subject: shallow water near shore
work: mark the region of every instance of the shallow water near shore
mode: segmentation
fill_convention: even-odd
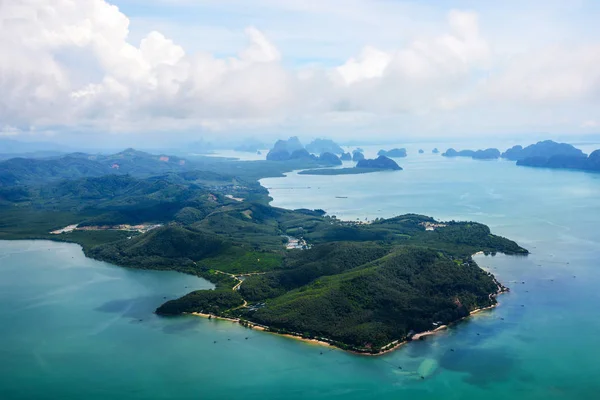
[[[321,208],[343,219],[370,219],[412,212],[426,214],[442,220],[475,220],[489,225],[493,232],[514,239],[533,253],[529,257],[475,256],[477,263],[495,274],[512,291],[499,297],[500,306],[478,314],[442,332],[379,357],[365,357],[243,328],[230,322],[193,317],[159,318],[152,311],[166,299],[212,285],[201,279],[176,273],[128,270],[85,258],[78,245],[40,241],[0,242],[0,384],[0,399],[84,398],[89,399],[332,399],[399,399],[484,399],[597,399],[600,383],[597,307],[600,302],[598,261],[600,257],[600,174],[516,167],[512,162],[444,158],[427,153],[419,156],[409,148],[409,157],[397,160],[405,171],[346,176],[309,176],[292,173],[284,178],[263,179],[262,184],[270,189],[274,206],[290,208]]]

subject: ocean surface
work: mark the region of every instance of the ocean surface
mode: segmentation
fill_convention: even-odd
[[[129,270],[85,258],[78,245],[40,241],[0,241],[0,399],[460,399],[600,399],[600,183],[600,174],[520,167],[509,161],[479,161],[463,158],[448,159],[431,154],[431,146],[422,144],[425,154],[417,155],[417,146],[409,147],[409,157],[397,160],[404,170],[351,176],[310,176],[291,173],[284,178],[263,179],[262,184],[269,188],[275,206],[290,208],[320,208],[343,219],[371,219],[411,212],[426,214],[442,220],[475,220],[489,225],[495,233],[514,239],[533,253],[529,257],[477,256],[476,260],[512,290],[499,298],[500,307],[477,315],[423,341],[411,343],[390,354],[377,357],[360,356],[244,328],[229,322],[192,317],[160,318],[152,313],[160,303],[193,290],[212,286],[204,280],[176,273]],[[364,148],[372,156],[378,148]]]

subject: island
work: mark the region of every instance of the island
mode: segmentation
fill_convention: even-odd
[[[187,160],[164,155],[153,155],[129,149],[125,152],[104,156],[79,154],[44,160],[51,171],[39,167],[39,160],[0,161],[0,239],[46,239],[79,243],[88,257],[130,268],[176,271],[201,277],[213,283],[215,289],[192,291],[178,299],[167,299],[155,309],[158,315],[171,317],[184,314],[226,319],[241,326],[313,340],[361,354],[382,354],[423,333],[459,321],[480,309],[495,306],[497,295],[507,290],[492,274],[481,269],[471,256],[478,252],[527,256],[528,251],[509,239],[493,234],[487,226],[475,222],[439,221],[423,215],[409,214],[370,221],[343,221],[320,210],[290,210],[271,206],[268,190],[260,185],[258,179],[294,169],[305,160],[271,161],[241,161],[204,157]],[[392,159],[381,156],[374,160],[362,160],[356,170],[380,167],[400,169]],[[117,158],[125,168],[123,172],[109,166]],[[290,154],[306,157],[305,149],[294,149]],[[140,160],[142,169],[133,168],[132,160]]]
[[[287,160],[294,151],[304,149],[304,147],[299,140],[298,137],[294,136],[289,138],[288,140],[277,140],[272,149],[267,153],[266,159],[272,161],[283,161]]]
[[[405,148],[395,148],[388,151],[381,149],[378,153],[379,156],[384,156],[394,158],[402,158],[407,156],[407,152]]]
[[[348,152],[344,152],[340,157],[341,160],[344,161],[352,161],[352,155]]]
[[[551,140],[544,140],[546,141],[541,141],[523,148],[523,146],[519,145],[514,146],[502,153],[501,157],[509,160],[516,161],[528,158],[538,157],[547,158],[555,156],[580,157],[584,157],[586,156],[582,151],[567,143],[558,143]]]
[[[590,156],[556,155],[548,157],[543,157],[539,156],[535,157],[528,157],[517,161],[517,165],[522,166],[561,169],[570,169],[594,172],[600,172],[600,150],[596,150],[589,155]]]
[[[418,152],[420,154],[424,154],[424,150],[423,149],[419,149]]]
[[[288,159],[293,160],[299,160],[303,159],[310,160],[315,160],[319,159],[315,156],[311,154],[305,149],[303,148],[304,149],[299,149],[295,150],[290,154]]]
[[[385,156],[381,155],[375,159],[365,159],[361,160],[357,163],[356,168],[376,169],[385,170],[403,170],[396,162]]]
[[[357,162],[365,159],[363,152],[358,149],[357,149],[353,151],[352,156],[352,161],[353,161]]]
[[[338,144],[331,140],[327,139],[315,139],[305,147],[308,152],[319,155],[323,153],[330,153],[338,155],[344,154],[344,151]]]
[[[479,150],[475,151],[471,150],[465,150],[457,151],[453,148],[449,148],[442,156],[447,157],[470,157],[474,159],[483,160],[487,160],[498,159],[501,154],[499,150],[494,148],[490,148],[483,150]]]
[[[433,154],[439,154],[439,150],[436,148],[435,147],[432,151]]]
[[[569,144],[565,143],[558,143],[551,140],[544,140],[528,146],[524,148],[519,145],[514,146],[502,153],[502,157],[506,159],[516,161],[518,166],[559,169],[568,169],[592,172],[600,172],[600,150],[596,150],[589,155]]]
[[[267,161],[306,161],[305,167],[314,166],[335,166],[343,164],[341,160],[335,153],[326,151],[317,156],[311,153],[308,149],[303,146],[297,137],[292,137],[287,140],[278,140],[273,147],[268,153],[266,157]],[[322,148],[333,147],[336,152],[335,143],[327,140],[317,139],[311,143],[313,149],[319,146]],[[343,154],[342,150],[339,154]]]
[[[319,158],[318,159],[322,164],[333,165],[342,165],[342,161],[335,154],[326,152],[326,153],[321,154]]]

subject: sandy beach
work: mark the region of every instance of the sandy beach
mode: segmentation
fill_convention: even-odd
[[[442,325],[432,330],[418,333],[412,336],[411,340],[407,340],[403,341],[399,340],[394,341],[382,347],[382,350],[377,353],[362,352],[354,350],[347,350],[351,353],[364,356],[378,356],[386,354],[396,350],[411,341],[419,340],[424,337],[436,334],[446,329],[451,325],[455,324],[483,311],[495,308],[497,304],[488,307],[476,309],[470,312],[469,315],[462,318],[448,325]],[[289,338],[311,344],[329,347],[339,348],[338,347],[328,342],[316,339],[310,339],[291,334],[284,334],[268,331],[267,327],[249,322],[248,321],[246,327],[257,330]],[[187,314],[206,318],[227,321],[234,323],[239,324],[240,320],[238,319],[222,317],[196,312]]]
[[[316,339],[310,339],[295,335],[289,334],[282,334],[268,331],[267,327],[249,322],[247,322],[247,327],[252,329],[274,334],[277,335],[290,338],[308,343],[319,345],[323,346],[332,347],[333,345],[327,342]],[[187,314],[201,317],[209,319],[213,319],[227,321],[234,323],[239,324],[240,320],[238,319],[222,317],[196,312]]]

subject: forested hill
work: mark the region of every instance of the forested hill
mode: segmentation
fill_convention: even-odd
[[[241,286],[240,293],[244,298],[266,304],[263,308],[242,312],[244,318],[275,328],[279,332],[301,333],[308,337],[326,337],[340,347],[374,352],[392,341],[406,339],[410,331],[420,332],[432,329],[435,323],[446,324],[466,316],[474,309],[494,305],[495,299],[490,295],[499,289],[492,276],[467,259],[456,259],[449,255],[429,249],[408,246],[389,249],[377,244],[355,245],[347,250],[349,254],[335,254],[326,258],[327,262],[333,262],[340,271],[335,273],[323,262],[300,263],[293,270],[248,278]],[[316,277],[311,272],[320,268],[329,273]],[[306,276],[315,277],[307,283]],[[347,260],[336,262],[340,256]],[[332,253],[336,249],[328,248]]]
[[[13,158],[0,162],[0,186],[39,184],[54,180],[71,179],[86,177],[98,177],[111,174],[129,174],[137,176],[148,176],[168,172],[176,172],[190,169],[185,159],[167,155],[154,155],[132,149],[127,149],[121,152],[110,155],[78,153],[73,153],[62,156],[42,159],[24,158]]]

